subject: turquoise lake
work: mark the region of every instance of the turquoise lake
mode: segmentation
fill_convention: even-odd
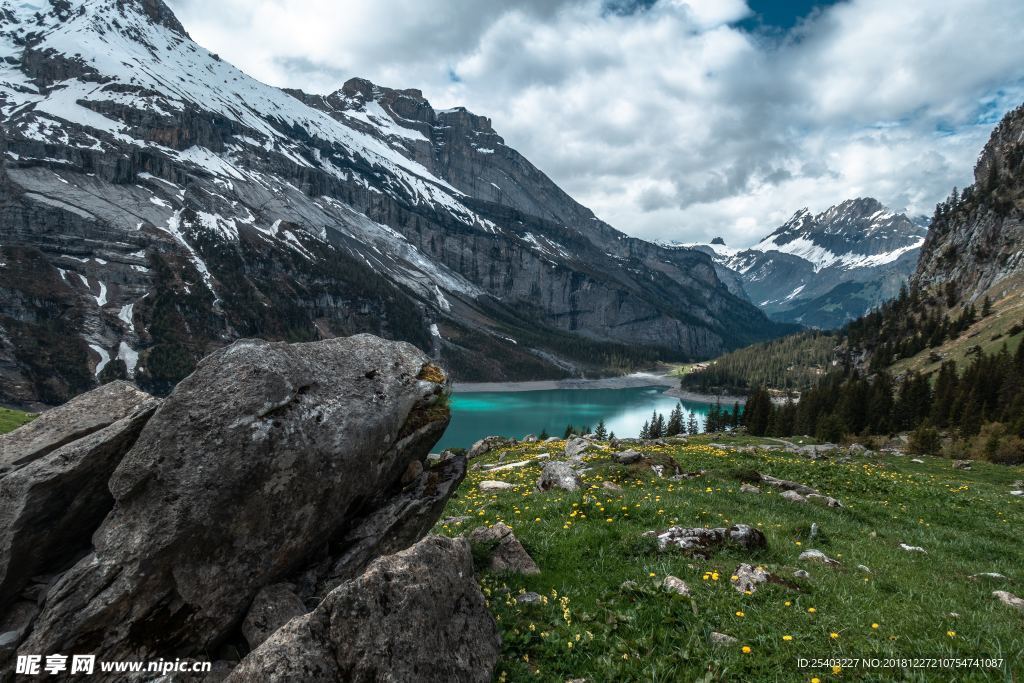
[[[666,417],[680,399],[663,394],[665,386],[616,389],[563,389],[513,392],[487,392],[454,394],[451,399],[452,420],[447,430],[433,450],[437,452],[448,447],[468,447],[478,439],[491,435],[519,438],[545,430],[552,436],[562,436],[567,424],[593,428],[603,417],[607,429],[620,437],[635,437],[655,409]],[[702,429],[710,404],[682,401],[685,417],[694,412]]]

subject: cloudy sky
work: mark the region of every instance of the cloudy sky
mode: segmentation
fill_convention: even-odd
[[[437,108],[461,105],[492,118],[496,131],[575,197],[622,231],[650,239],[701,241],[720,235],[737,247],[755,242],[803,205],[818,211],[849,197],[874,196],[893,208],[926,215],[954,186],[967,184],[978,152],[1001,115],[1024,100],[1024,3],[1020,0],[789,0],[218,0],[168,0],[194,39],[267,83],[329,93],[357,74],[388,87],[419,87]]]

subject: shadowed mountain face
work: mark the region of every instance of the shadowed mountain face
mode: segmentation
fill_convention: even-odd
[[[743,250],[731,249],[719,239],[708,245],[685,245],[708,254],[715,260],[720,277],[737,294],[744,294],[773,318],[821,328],[839,327],[896,295],[914,270],[927,230],[924,221],[890,211],[873,198],[860,198],[846,201],[816,215],[805,209],[800,210],[784,224],[751,248]]]
[[[503,141],[487,119],[459,108],[438,112],[415,90],[392,90],[355,78],[328,97],[281,90],[258,82],[193,42],[161,0],[1,1],[0,3],[0,353],[0,401],[57,403],[109,377],[129,376],[152,391],[165,392],[212,349],[244,336],[306,340],[365,331],[413,342],[449,366],[455,377],[466,380],[562,376],[662,358],[702,358],[786,331],[723,286],[705,254],[667,249],[626,236],[599,220]]]

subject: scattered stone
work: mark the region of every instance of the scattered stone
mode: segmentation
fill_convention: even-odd
[[[619,493],[623,491],[622,487],[615,483],[610,481],[603,481],[602,484],[602,488],[608,491]]]
[[[833,508],[842,508],[843,506],[840,501],[830,496],[818,494],[806,494],[806,501],[823,506]]]
[[[969,578],[973,580],[984,579],[1000,580],[1004,580],[1008,578],[1000,573],[994,572],[985,572],[972,575]]]
[[[865,565],[861,564],[859,564],[858,566],[857,564],[857,569],[864,573],[868,574],[872,574],[873,573],[871,569]]]
[[[798,559],[804,561],[810,561],[819,562],[829,566],[841,566],[841,563],[828,556],[820,550],[813,549],[809,549],[804,551],[800,554]]]
[[[755,592],[761,584],[768,582],[772,577],[770,573],[761,566],[755,566],[745,563],[738,566],[734,572],[736,580],[732,581],[732,585],[739,593]]]
[[[503,464],[484,465],[479,468],[485,472],[496,472],[516,469],[530,465],[534,461],[530,460],[524,460],[511,463]]]
[[[521,604],[538,604],[542,602],[542,596],[535,592],[524,592],[515,597],[515,601]]]
[[[802,495],[813,494],[818,494],[817,490],[807,486],[792,481],[780,479],[762,473],[759,476],[763,483],[776,488],[793,491]]]
[[[620,586],[620,591],[634,591],[638,589],[639,585],[636,581],[632,580],[625,580]]]
[[[755,494],[759,494],[761,492],[759,487],[748,483],[743,483],[740,488],[741,493]]]
[[[478,487],[481,492],[488,492],[510,490],[514,488],[513,484],[507,482],[490,480],[484,480],[479,483]]]
[[[687,472],[683,472],[672,477],[673,480],[690,480],[694,479],[699,478],[705,475],[706,471],[704,470],[696,470],[698,471]]]
[[[655,534],[660,551],[670,547],[677,548],[696,555],[707,557],[727,545],[749,551],[767,548],[767,542],[763,533],[757,528],[744,524],[739,524],[726,528],[687,528],[676,526]]]
[[[543,441],[543,443],[555,443],[560,441],[561,439],[558,438],[553,436],[548,438]]]
[[[471,532],[468,537],[471,543],[493,547],[491,554],[488,568],[492,571],[499,573],[515,573],[529,575],[539,574],[540,570],[532,558],[514,534],[511,528],[500,522],[491,527],[478,527]]]
[[[807,498],[799,493],[795,491],[791,490],[785,490],[779,495],[787,500],[797,503],[807,503]]]
[[[909,552],[920,553],[928,553],[923,547],[909,545],[904,543],[900,543],[899,547],[905,551]]]
[[[288,622],[248,655],[225,680],[231,683],[253,683],[269,681],[461,681],[485,683],[490,680],[501,649],[499,632],[473,575],[472,555],[466,540],[429,536],[405,551],[375,559],[361,575],[338,586],[310,613]]]
[[[812,522],[809,533],[809,538],[813,540],[818,536],[819,532],[819,528],[817,522]]]
[[[536,443],[538,440],[537,436],[533,434],[529,434],[524,436],[522,440],[523,443]]]
[[[849,454],[855,456],[859,455],[862,456],[867,454],[871,452],[867,447],[862,444],[858,443],[853,443],[848,449]]]
[[[592,445],[589,439],[582,437],[575,437],[567,441],[564,449],[565,457],[570,460],[580,458],[588,447]]]
[[[711,632],[709,638],[710,644],[718,646],[728,646],[736,644],[738,640],[731,636],[723,633],[715,632]]]
[[[1024,496],[1024,490],[1011,490],[1009,495],[1016,496]]]
[[[972,466],[972,462],[969,460],[954,460],[952,465],[954,469],[963,470],[971,470]]]
[[[468,459],[472,460],[493,450],[502,447],[516,444],[515,440],[500,436],[494,436],[492,435],[479,440],[473,444],[467,453]]]
[[[452,525],[462,523],[464,523],[472,518],[468,516],[451,516],[445,518],[440,521],[440,524],[445,525]]]
[[[553,461],[545,464],[537,484],[537,490],[546,491],[557,488],[569,491],[577,491],[583,483],[579,475],[567,462]]]
[[[279,583],[263,587],[257,594],[242,625],[242,633],[251,649],[255,649],[279,628],[293,618],[305,614],[307,610],[301,599],[296,594],[294,585],[286,583]]]
[[[992,595],[1005,605],[1019,610],[1024,611],[1024,599],[1021,598],[1007,591],[994,591]]]
[[[910,462],[918,464],[924,464],[925,460],[918,458],[911,458]]]
[[[663,580],[662,585],[665,589],[677,594],[685,596],[690,596],[690,590],[687,584],[682,580],[674,576],[669,575]]]
[[[635,450],[629,449],[621,452],[613,453],[611,457],[617,464],[630,464],[638,462],[643,457],[641,453]]]
[[[798,569],[793,572],[794,578],[803,579],[810,579],[810,575],[808,571]]]

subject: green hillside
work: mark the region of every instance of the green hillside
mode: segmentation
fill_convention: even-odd
[[[778,446],[780,441],[713,435],[674,445],[634,447],[653,461],[670,467],[670,458],[694,478],[657,478],[646,465],[613,465],[606,443],[584,457],[583,490],[539,493],[535,488],[545,452],[560,456],[563,442],[525,445],[494,451],[478,459],[435,531],[452,536],[500,522],[509,524],[542,571],[536,576],[484,572],[480,580],[503,635],[503,653],[495,678],[501,681],[841,681],[925,680],[1001,681],[1024,675],[1024,614],[996,600],[993,590],[1024,594],[1024,549],[1018,533],[1024,521],[1024,499],[1009,494],[1023,470],[977,462],[969,472],[952,468],[950,460],[928,457],[920,465],[903,456],[837,457],[818,461],[778,450],[737,451],[747,443]],[[673,526],[714,527],[739,523],[754,525],[768,537],[766,550],[723,550],[706,559],[676,551],[659,552],[645,532]],[[832,669],[832,665],[797,667],[797,657],[914,657],[997,657],[995,668],[931,669]],[[763,473],[805,484],[843,502],[835,509],[791,502],[763,483],[759,494],[740,492],[741,483]],[[762,567],[779,579],[748,595],[734,589],[730,581],[740,562]],[[835,567],[798,560],[801,551],[817,548],[841,564]],[[692,597],[674,594],[660,586],[669,574],[685,581]],[[484,494],[478,487],[481,480],[500,480],[514,485],[510,490]],[[476,468],[529,460],[523,467],[489,472]],[[709,642],[712,631],[733,636],[735,643],[720,646]],[[538,604],[523,604],[516,598],[528,590],[542,596]],[[1005,579],[970,578],[979,573],[1000,573]],[[905,551],[900,544],[925,548],[926,553]],[[602,488],[606,480],[621,486],[621,491]],[[809,572],[809,578],[794,578],[797,568]],[[708,445],[714,440],[728,442],[726,449]],[[474,548],[484,560],[487,548]]]

